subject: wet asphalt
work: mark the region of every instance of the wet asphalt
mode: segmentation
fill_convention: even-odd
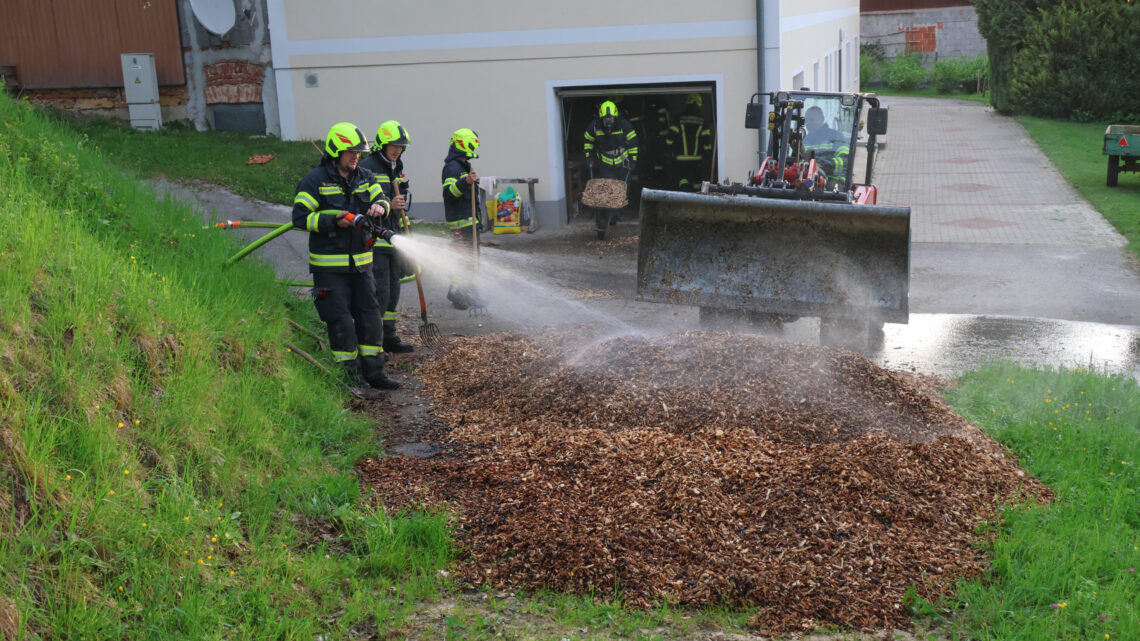
[[[890,111],[890,132],[874,167],[882,204],[911,206],[910,320],[908,324],[887,324],[880,339],[847,344],[885,367],[948,377],[1003,359],[1029,365],[1092,369],[1140,377],[1140,262],[1125,249],[1126,242],[1056,171],[1018,123],[980,103],[949,99],[883,98]],[[615,331],[682,331],[700,327],[696,308],[636,301],[636,221],[620,222],[605,241],[595,240],[592,222],[581,217],[562,229],[543,228],[532,234],[486,236],[480,263],[494,286],[487,289],[488,309],[481,316],[454,309],[445,299],[449,279],[425,269],[424,283],[427,314],[445,335],[474,335],[503,330],[539,331],[601,323]],[[157,189],[193,203],[213,219],[288,221],[288,207],[249,201],[208,186],[184,186],[158,182]],[[306,236],[298,231],[273,241],[250,259],[270,261],[283,278],[308,280]],[[414,338],[421,314],[414,286],[404,286],[400,307],[402,334]],[[802,318],[775,331],[789,340],[817,341],[818,321]],[[248,241],[265,230],[224,231]],[[436,240],[429,249],[443,255],[451,250],[446,241]],[[759,331],[751,326],[735,325],[735,331]],[[1139,177],[1125,173],[1120,182]]]

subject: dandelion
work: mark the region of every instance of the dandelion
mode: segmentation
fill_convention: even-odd
[[[201,558],[198,559],[198,564],[203,564],[204,562],[205,561]]]
[[[136,426],[140,424],[140,422],[137,418],[136,420],[135,418],[134,423]]]
[[[115,492],[112,488],[112,490],[109,490],[108,493],[109,496],[115,494]]]
[[[184,521],[189,521],[189,516],[184,516]]]
[[[120,586],[119,584],[118,589],[120,592],[124,591],[124,588],[121,584]]]
[[[230,572],[231,577],[232,576],[236,573],[232,570]]]
[[[120,422],[118,422],[117,426],[119,427],[117,428],[122,428],[124,427],[124,423]]]
[[[65,475],[65,479],[66,481],[70,481],[72,477],[68,474],[69,475]]]
[[[215,542],[217,541],[217,537],[216,535],[211,538],[211,542]]]
[[[147,523],[146,522],[142,522],[141,525],[141,527],[145,528],[147,527]]]
[[[128,469],[123,471],[124,475],[128,475],[130,474],[130,470]]]

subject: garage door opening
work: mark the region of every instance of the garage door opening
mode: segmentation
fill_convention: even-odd
[[[635,168],[630,174],[629,211],[638,211],[641,188],[698,191],[702,180],[716,180],[716,91],[715,82],[681,83],[609,86],[582,86],[554,89],[561,106],[567,213],[568,221],[578,213],[579,198],[590,176],[584,153],[585,131],[604,101],[611,100],[617,105],[620,115],[631,123],[638,137],[639,158]]]

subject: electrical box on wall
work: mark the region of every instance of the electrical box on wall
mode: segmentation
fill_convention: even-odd
[[[153,53],[123,53],[121,57],[124,85],[124,92],[127,103],[132,127],[142,129],[160,129],[162,125],[161,109],[159,104],[158,85]]]

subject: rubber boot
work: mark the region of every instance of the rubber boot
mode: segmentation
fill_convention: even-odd
[[[471,302],[462,288],[458,287],[454,284],[450,284],[447,294],[447,300],[451,302],[454,308],[461,310],[466,310],[470,307]]]
[[[410,353],[414,351],[414,346],[408,343],[403,342],[396,333],[395,322],[384,324],[384,337],[383,348],[386,353]]]
[[[343,365],[349,390],[355,397],[366,400],[379,400],[382,396],[380,390],[368,384],[363,378],[360,372],[359,365],[355,360]]]
[[[393,390],[398,388],[402,385],[396,380],[388,377],[386,373],[386,368],[387,354],[382,354],[380,358],[381,363],[378,371],[372,378],[367,381],[368,385],[379,390]]]

